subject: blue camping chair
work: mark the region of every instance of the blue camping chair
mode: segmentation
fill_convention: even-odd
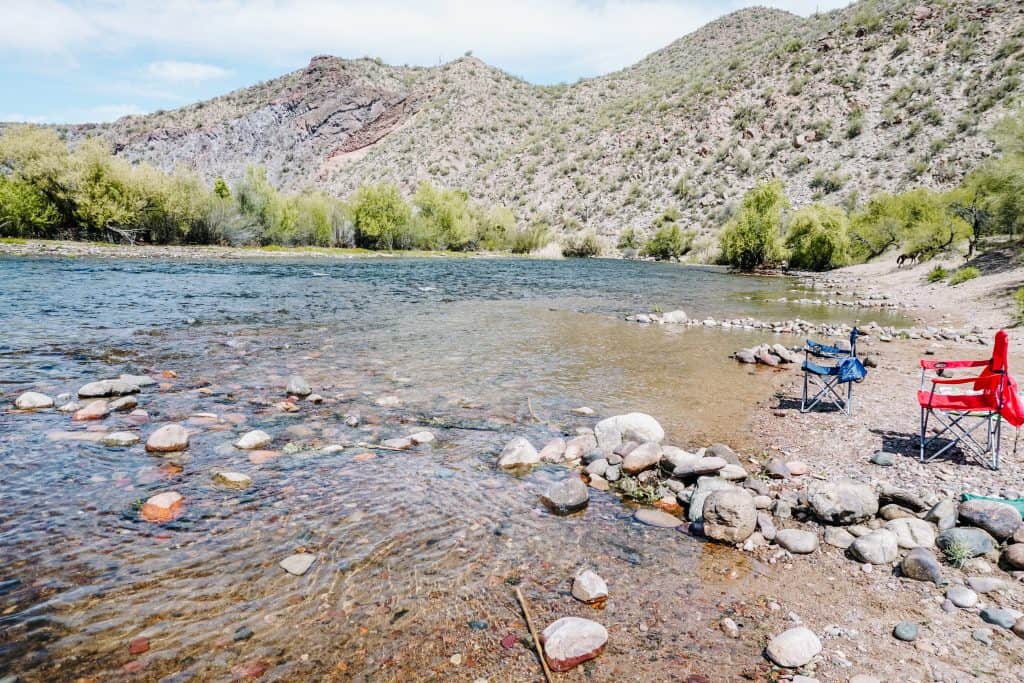
[[[856,356],[856,344],[858,331],[855,327],[851,332],[849,350],[823,344],[807,339],[805,346],[805,359],[802,365],[804,377],[801,412],[808,412],[821,402],[830,403],[847,415],[852,415],[852,384],[863,380],[866,375],[866,369]],[[811,360],[812,356],[816,359],[825,359],[834,361],[830,365]],[[813,396],[808,396],[811,388],[818,390]],[[846,387],[845,393],[841,388],[845,383]]]

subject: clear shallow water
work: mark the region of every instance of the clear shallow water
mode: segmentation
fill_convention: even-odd
[[[502,636],[524,633],[509,586],[521,581],[542,623],[566,614],[595,615],[566,595],[573,571],[583,564],[596,567],[613,586],[613,600],[597,618],[615,629],[676,602],[665,631],[692,629],[701,619],[706,587],[733,558],[709,551],[680,534],[637,526],[616,496],[595,493],[585,513],[566,519],[545,514],[536,498],[548,482],[567,476],[565,468],[543,467],[520,479],[494,470],[495,455],[512,435],[529,435],[536,445],[594,422],[569,413],[574,406],[591,405],[600,416],[631,410],[650,412],[666,426],[671,443],[696,447],[718,439],[742,448],[749,404],[766,396],[769,376],[733,364],[729,352],[767,338],[762,334],[639,326],[621,321],[623,315],[659,306],[699,316],[849,320],[857,311],[762,302],[793,294],[791,280],[732,277],[713,270],[614,261],[406,260],[187,263],[0,259],[0,390],[5,404],[28,388],[55,395],[121,372],[176,371],[177,378],[138,396],[152,421],[137,427],[118,414],[102,421],[102,428],[147,434],[171,419],[194,430],[188,452],[168,458],[56,437],[53,432],[97,429],[56,412],[0,415],[0,669],[31,681],[123,677],[145,680],[233,680],[256,662],[270,680],[529,680],[537,670],[527,648],[500,646]],[[627,680],[647,666],[654,672],[682,646],[665,638],[641,654],[615,648],[586,669],[595,680]],[[439,442],[408,453],[377,452],[372,460],[356,460],[364,447],[324,456],[316,449],[331,443],[375,442],[425,428],[435,430]],[[179,491],[188,499],[185,516],[159,527],[137,519],[137,502],[165,489]],[[327,401],[288,415],[274,406],[290,373],[301,373]],[[274,453],[259,463],[229,444],[255,426],[274,435]],[[702,658],[758,658],[746,645],[718,643],[690,652],[697,672]],[[242,493],[217,489],[210,478],[219,468],[246,472],[255,485]],[[276,563],[299,549],[317,554],[317,562],[303,578],[286,575]],[[150,651],[133,656],[127,643],[139,635],[150,638]],[[375,404],[380,396],[398,396],[401,406],[385,408]],[[352,413],[362,417],[359,428],[344,425]],[[251,629],[253,637],[234,640],[240,627]],[[894,322],[870,311],[863,318]],[[291,442],[300,453],[280,452]]]

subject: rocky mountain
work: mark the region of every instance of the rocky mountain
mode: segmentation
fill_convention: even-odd
[[[218,174],[232,181],[250,164],[263,164],[273,182],[290,191],[316,185],[343,196],[362,183],[389,180],[410,191],[422,180],[465,189],[476,199],[513,208],[522,221],[545,220],[561,232],[591,229],[611,239],[629,226],[650,234],[655,219],[668,209],[679,212],[681,224],[699,231],[705,246],[748,188],[761,178],[779,177],[796,205],[818,200],[850,206],[877,191],[898,191],[918,184],[941,188],[954,184],[992,150],[986,132],[1022,92],[1021,66],[1024,55],[1024,3],[999,0],[862,0],[845,9],[806,18],[762,8],[739,11],[711,23],[621,71],[569,85],[534,86],[469,56],[435,68],[395,67],[373,60],[315,56],[307,67],[277,79],[173,111],[123,118],[112,124],[66,127],[70,138],[96,133],[110,138],[119,154],[170,169],[178,163],[195,168],[211,181]]]

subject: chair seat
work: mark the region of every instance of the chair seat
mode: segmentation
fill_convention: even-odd
[[[994,404],[992,396],[984,394],[948,394],[932,393],[931,391],[919,390],[917,394],[919,403],[922,407],[945,411],[994,411],[998,409]]]
[[[816,375],[823,376],[832,376],[838,374],[839,370],[839,366],[824,366],[808,361],[804,361],[802,368],[805,372],[809,372]]]

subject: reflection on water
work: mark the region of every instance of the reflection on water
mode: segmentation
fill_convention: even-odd
[[[581,564],[595,567],[608,579],[614,596],[599,617],[613,632],[609,653],[585,668],[595,680],[630,680],[683,658],[698,671],[702,660],[757,658],[750,643],[693,644],[675,638],[711,616],[721,566],[743,560],[707,550],[681,534],[637,526],[617,498],[596,492],[586,512],[570,518],[551,517],[536,503],[540,491],[567,471],[545,466],[520,479],[493,470],[494,456],[511,435],[528,435],[536,444],[594,421],[571,416],[570,408],[589,404],[599,416],[636,409],[656,415],[676,444],[696,447],[717,439],[743,447],[749,402],[765,397],[769,377],[727,360],[731,350],[765,339],[763,334],[640,326],[621,322],[622,315],[658,305],[699,316],[781,318],[856,315],[847,309],[792,309],[759,301],[791,295],[791,280],[731,277],[709,269],[598,261],[440,260],[192,263],[0,260],[0,384],[5,404],[26,387],[55,395],[102,376],[173,369],[179,377],[138,396],[152,423],[139,427],[113,415],[102,426],[147,434],[165,421],[181,420],[194,431],[188,453],[168,459],[85,441],[51,440],[48,432],[91,429],[57,412],[0,415],[0,674],[15,673],[23,680],[228,680],[265,670],[266,680],[533,680],[538,672],[528,648],[498,642],[525,631],[511,598],[511,584],[522,583],[541,619],[594,612],[568,598],[566,581]],[[172,524],[157,527],[138,520],[137,501],[170,488],[186,496],[187,514]],[[406,453],[349,448],[327,456],[317,449],[332,443],[376,442],[428,427],[439,441]],[[301,373],[326,400],[289,415],[274,406],[289,373]],[[272,433],[274,453],[254,460],[229,444],[251,427]],[[218,490],[210,476],[226,468],[248,473],[255,484],[244,492]],[[632,638],[619,627],[644,621],[662,624],[640,650],[615,646]],[[299,550],[316,554],[318,560],[302,578],[285,574],[276,563]],[[147,651],[131,653],[129,641],[148,637]],[[400,407],[378,407],[380,396],[398,396]]]

